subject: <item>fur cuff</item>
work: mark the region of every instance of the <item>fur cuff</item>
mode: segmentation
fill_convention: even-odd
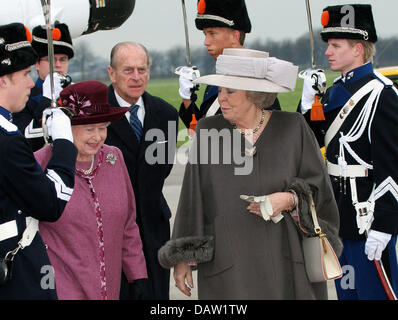
[[[301,226],[307,231],[306,236],[310,235],[311,236],[315,236],[314,227],[310,211],[310,202],[311,204],[310,196],[312,192],[310,187],[304,180],[296,178],[292,182],[288,189],[289,190],[293,190],[296,194],[299,199],[298,204],[298,213],[299,217],[298,218]]]
[[[306,237],[311,237],[316,235],[314,229],[314,225],[311,214],[310,209],[310,204],[311,202],[310,195],[314,194],[311,189],[310,185],[303,180],[296,178],[292,182],[288,189],[295,191],[299,199],[298,213],[299,217],[299,224],[307,230],[307,232],[302,234]],[[335,252],[337,256],[340,256],[343,248],[342,242],[339,237],[338,232],[339,226],[335,226],[322,219],[318,215],[318,220],[323,233],[325,233]]]
[[[185,262],[194,261],[198,264],[210,261],[213,257],[214,251],[214,236],[194,236],[192,237],[187,237],[169,240],[166,244],[161,247],[158,252],[158,261],[162,267],[168,269],[172,267],[181,262]]]

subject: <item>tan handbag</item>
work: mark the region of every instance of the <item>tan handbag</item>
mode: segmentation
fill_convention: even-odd
[[[315,207],[312,197],[311,198],[311,203],[310,208],[312,217],[314,224],[314,229],[316,236],[303,239],[303,249],[306,272],[308,277],[311,282],[323,282],[323,281],[336,279],[342,277],[342,270],[338,259],[325,234],[321,231],[316,214]]]

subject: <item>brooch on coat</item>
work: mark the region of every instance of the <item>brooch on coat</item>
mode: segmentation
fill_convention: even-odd
[[[106,162],[108,162],[112,165],[114,165],[117,159],[116,155],[111,152],[107,154],[106,158]]]

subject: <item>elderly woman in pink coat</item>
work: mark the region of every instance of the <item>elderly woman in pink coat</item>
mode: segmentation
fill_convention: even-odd
[[[121,271],[123,270],[129,282],[143,283],[147,277],[146,267],[139,230],[136,223],[136,211],[134,194],[121,151],[117,148],[104,144],[109,122],[120,119],[129,108],[111,107],[107,102],[107,86],[97,81],[86,81],[69,86],[60,93],[61,107],[71,118],[74,143],[78,151],[75,176],[75,189],[62,217],[55,223],[40,223],[39,227],[54,271],[56,291],[59,299],[118,299],[121,280]],[[52,154],[52,147],[48,145],[35,153],[35,157],[44,169]]]

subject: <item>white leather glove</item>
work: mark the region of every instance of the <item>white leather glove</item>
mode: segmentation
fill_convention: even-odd
[[[303,115],[312,108],[312,104],[314,103],[316,94],[321,95],[325,94],[326,88],[326,77],[324,71],[321,69],[314,70],[312,69],[307,69],[307,70],[300,72],[299,75],[300,78],[304,79],[302,95],[301,102],[301,111]]]
[[[61,77],[60,76],[58,73],[54,72],[54,87],[55,99],[58,99],[61,91],[63,90]],[[43,84],[43,96],[51,100],[52,99],[51,92],[50,74],[48,74],[45,79],[44,83]]]
[[[199,77],[200,77],[200,73],[198,69],[195,67],[181,66],[176,68],[175,73],[179,75],[180,75],[179,80],[179,94],[182,99],[190,100],[191,98],[191,90],[194,86],[195,85],[191,82]]]
[[[252,203],[252,202],[259,203],[260,209],[260,211],[264,220],[268,221],[271,219],[274,223],[278,223],[282,218],[283,220],[283,216],[280,212],[277,216],[271,216],[274,214],[272,205],[267,195],[261,196],[256,196],[240,195],[241,199],[246,201]]]
[[[371,229],[369,232],[367,240],[365,244],[365,253],[367,256],[369,260],[373,261],[374,259],[379,260],[381,259],[382,253],[385,248],[390,240],[392,235],[382,232],[376,231]]]
[[[57,108],[52,108],[44,109],[43,116],[48,116],[46,123],[48,134],[54,142],[57,139],[64,139],[68,140],[73,143],[73,136],[71,127],[71,123],[69,118],[61,109]]]

